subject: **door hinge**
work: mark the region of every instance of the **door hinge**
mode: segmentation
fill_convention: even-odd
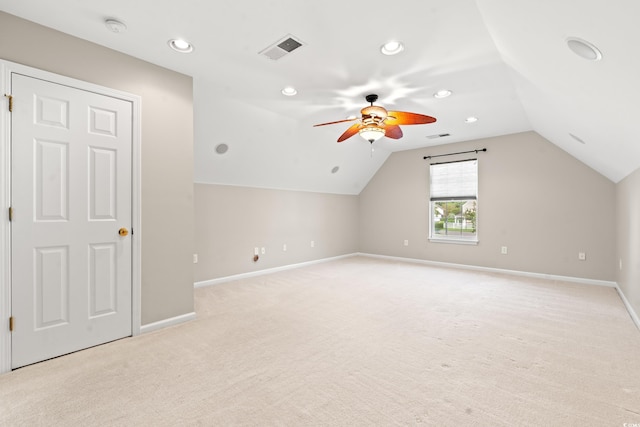
[[[14,318],[12,315],[9,319],[9,330],[12,332],[14,329]]]
[[[9,207],[8,218],[9,216],[9,221],[12,221],[13,217],[13,211],[12,207]]]
[[[13,96],[11,95],[5,94],[4,96],[8,98],[9,104],[9,112],[12,112],[13,108]]]

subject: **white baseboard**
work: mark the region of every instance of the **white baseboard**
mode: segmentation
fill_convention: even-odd
[[[640,330],[640,318],[633,308],[632,306],[618,285],[616,285],[616,289],[628,312],[634,323],[639,330]]]
[[[175,325],[196,319],[196,312],[191,312],[185,314],[170,318],[148,324],[140,326],[140,333],[142,334],[151,332],[160,329]]]
[[[339,256],[304,262],[300,263],[277,267],[245,273],[238,274],[219,278],[202,281],[194,282],[194,287],[197,288],[209,286],[224,283],[231,281],[259,276],[278,272],[302,267],[341,259],[359,255],[356,253]]]
[[[365,253],[358,253],[357,255],[369,257],[405,262],[460,269],[497,273],[528,277],[562,281],[601,286],[616,288],[617,284],[612,281],[608,281],[574,277],[528,272],[487,267],[441,262],[418,259],[389,256]]]

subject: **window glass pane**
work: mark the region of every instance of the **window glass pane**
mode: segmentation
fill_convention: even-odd
[[[439,239],[464,240],[468,240],[475,241],[477,236],[476,222],[477,204],[477,200],[450,200],[446,201],[434,201],[430,202],[432,215],[431,221],[432,225],[431,234],[431,238]]]

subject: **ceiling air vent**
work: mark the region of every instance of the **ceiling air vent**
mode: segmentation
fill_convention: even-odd
[[[430,135],[426,137],[429,139],[435,139],[450,136],[450,134],[448,133],[442,133],[444,134],[440,134]]]
[[[299,48],[304,44],[298,39],[291,35],[288,35],[281,39],[277,42],[259,52],[259,54],[263,55],[272,60],[277,60]]]

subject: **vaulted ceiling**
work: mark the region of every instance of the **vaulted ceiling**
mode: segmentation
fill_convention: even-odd
[[[350,2],[346,1],[240,0],[235,2],[143,0],[56,0],[0,0],[0,10],[194,77],[195,144],[194,180],[202,182],[349,194],[359,194],[391,152],[533,130],[616,183],[640,165],[640,56],[636,52],[640,34],[640,3],[635,0],[544,0],[535,2],[523,0],[423,0]],[[350,126],[350,122],[315,128],[313,124],[345,119],[367,105],[363,96],[372,93],[380,95],[377,104],[392,110],[415,112],[437,117],[435,124],[403,126],[404,137],[398,140],[383,138],[371,144],[357,135],[339,144],[335,140]],[[579,38],[596,46],[603,56],[598,61],[580,57],[567,46],[569,38]],[[260,53],[289,36],[303,45],[275,61]],[[168,39],[186,39],[196,47],[190,55],[169,49]],[[379,48],[389,40],[401,41],[406,49],[395,56],[385,56]],[[126,32],[110,32],[103,22],[111,17],[127,25]],[[288,98],[280,92],[286,85],[296,87],[297,94]],[[444,88],[453,94],[440,100],[433,95]],[[221,143],[229,147],[223,155],[215,150]],[[464,122],[470,116],[478,117],[475,123]]]

